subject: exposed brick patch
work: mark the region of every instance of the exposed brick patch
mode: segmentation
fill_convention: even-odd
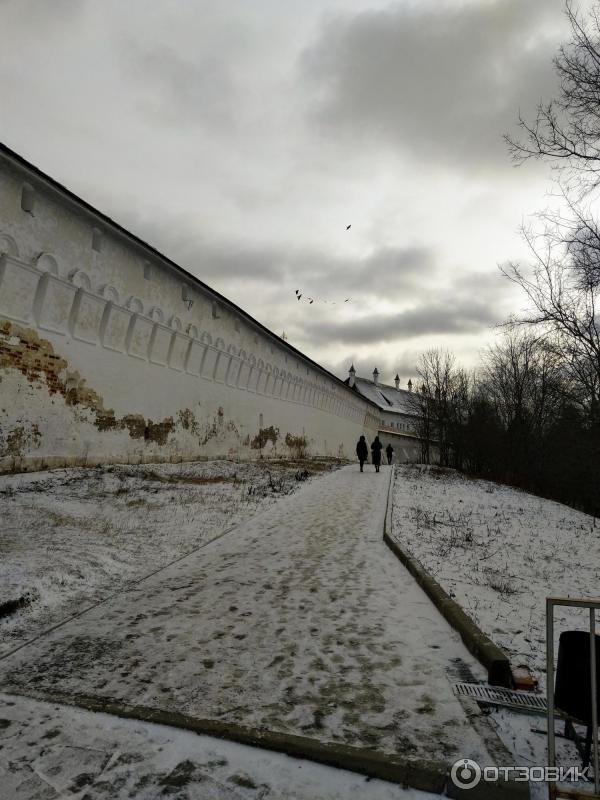
[[[34,330],[16,325],[8,321],[0,321],[0,369],[18,370],[32,383],[40,383],[46,386],[50,394],[60,394],[71,407],[91,410],[95,417],[94,422],[99,431],[127,430],[131,438],[139,439],[164,445],[175,426],[173,418],[169,417],[157,422],[138,414],[129,414],[117,419],[114,410],[105,408],[102,397],[93,389],[85,385],[85,380],[76,372],[67,374],[68,362],[56,353],[51,343],[39,337]],[[38,443],[41,435],[36,425],[26,429],[21,425],[6,433],[0,432],[0,445],[7,455],[19,456],[26,449]],[[188,428],[197,424],[191,411],[179,412],[182,426]],[[73,379],[77,383],[76,387],[71,386]]]

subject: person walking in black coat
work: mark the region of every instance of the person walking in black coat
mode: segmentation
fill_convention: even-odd
[[[359,440],[356,446],[356,453],[360,463],[360,471],[363,472],[363,464],[367,461],[368,455],[368,447],[364,435],[362,435]]]
[[[392,461],[393,454],[393,450],[394,450],[390,442],[388,444],[385,450],[387,457],[388,466],[389,465],[391,465]]]
[[[375,467],[377,474],[380,470],[381,458],[381,453],[383,446],[377,435],[371,445],[372,457],[372,462]]]

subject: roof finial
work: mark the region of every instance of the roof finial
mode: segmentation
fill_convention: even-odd
[[[349,372],[348,384],[350,388],[353,388],[355,384],[355,377],[356,371],[354,367],[353,362],[350,367]]]

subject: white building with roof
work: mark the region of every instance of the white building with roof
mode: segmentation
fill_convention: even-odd
[[[380,382],[378,368],[374,368],[371,380],[357,376],[353,363],[350,368],[348,377],[344,382],[360,396],[379,408],[378,434],[385,447],[389,442],[393,445],[395,462],[418,461],[421,456],[421,446],[418,434],[418,405],[412,390],[412,381],[408,380],[408,389],[400,389],[400,376],[396,374],[393,386]]]

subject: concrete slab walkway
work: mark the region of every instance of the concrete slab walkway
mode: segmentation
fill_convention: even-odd
[[[390,471],[360,473],[354,465],[319,479],[250,520],[243,528],[208,545],[204,549],[40,639],[0,663],[0,687],[3,691],[100,707],[109,704],[148,709],[194,718],[361,749],[381,755],[451,764],[458,756],[493,764],[485,744],[452,693],[451,682],[464,677],[467,669],[482,677],[484,673],[409,574],[381,541]]]

